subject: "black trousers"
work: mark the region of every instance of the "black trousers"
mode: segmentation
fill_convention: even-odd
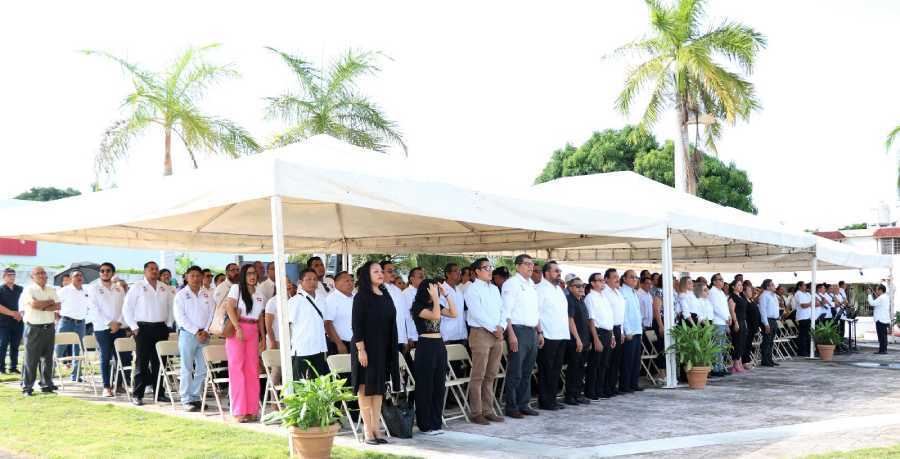
[[[538,352],[537,360],[538,366],[539,406],[543,408],[552,407],[557,404],[556,398],[561,380],[561,372],[565,357],[565,352],[568,340],[558,340],[544,339],[544,345]]]
[[[135,352],[133,397],[142,399],[148,386],[153,387],[161,395],[165,395],[162,385],[156,387],[159,370],[159,360],[156,348],[156,342],[168,340],[169,329],[164,322],[138,322],[138,332],[135,336],[136,347]]]
[[[770,365],[774,363],[773,356],[774,339],[778,329],[776,319],[770,318],[769,317],[768,322],[770,329],[769,333],[764,333],[761,345],[761,359],[763,365]]]
[[[745,352],[745,349],[748,344],[747,340],[749,333],[747,321],[742,321],[738,320],[739,331],[735,333],[731,327],[732,344],[733,348],[732,355],[732,360],[737,360],[741,359]]]
[[[565,394],[567,398],[576,398],[586,392],[585,385],[586,365],[590,354],[592,345],[589,338],[586,340],[582,340],[583,347],[581,352],[576,352],[576,340],[570,339],[567,344],[566,355],[566,362],[567,368],[565,382]]]
[[[622,347],[622,357],[619,378],[619,390],[624,391],[636,389],[639,385],[639,376],[641,349],[641,342],[640,335],[632,335],[629,340],[627,338]]]
[[[447,353],[443,340],[439,338],[420,337],[417,343],[416,358],[414,363],[413,370],[416,386],[414,395],[417,427],[423,432],[442,429],[442,413],[446,388],[445,379],[448,372]]]
[[[875,323],[876,329],[879,345],[879,352],[887,352],[887,341],[888,331],[890,324],[877,321]]]
[[[326,361],[326,353],[321,353],[305,356],[292,356],[292,363],[293,381],[304,379],[313,379],[319,376],[330,373]]]
[[[811,319],[797,320],[798,326],[798,351],[801,356],[808,357],[810,350],[810,339]]]
[[[623,359],[623,355],[624,347],[621,343],[621,326],[617,325],[613,327],[613,334],[612,338],[616,343],[615,349],[611,349],[611,353],[609,361],[609,365],[605,375],[606,383],[604,389],[604,394],[609,395],[615,395],[619,390],[618,386],[619,380],[619,375]]]
[[[606,378],[612,353],[610,346],[612,338],[612,331],[601,329],[596,329],[600,343],[603,347],[602,352],[592,348],[588,355],[588,360],[587,373],[584,392],[586,397],[595,399],[604,395],[609,395],[606,390]]]
[[[18,366],[19,348],[23,337],[24,327],[23,322],[17,320],[17,322],[0,325],[0,372],[5,371],[6,367],[5,361],[8,349],[9,353],[10,363],[9,368],[12,370],[17,370]]]

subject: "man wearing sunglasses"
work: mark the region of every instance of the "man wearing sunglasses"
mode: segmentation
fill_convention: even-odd
[[[546,410],[554,411],[564,408],[556,399],[561,376],[561,372],[565,357],[566,346],[570,336],[568,312],[568,302],[565,294],[560,286],[561,276],[561,271],[557,263],[551,260],[546,262],[542,268],[543,278],[536,288],[538,299],[540,323],[544,338],[544,342],[538,353],[539,408]]]

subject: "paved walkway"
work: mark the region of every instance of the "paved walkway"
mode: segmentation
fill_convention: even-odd
[[[796,457],[816,452],[835,451],[900,443],[900,348],[887,356],[873,355],[867,349],[857,354],[838,356],[830,363],[800,359],[783,363],[779,368],[759,368],[746,374],[711,380],[706,390],[672,389],[655,389],[555,412],[541,412],[540,417],[481,426],[455,421],[444,435],[431,437],[417,435],[411,440],[394,439],[390,445],[374,447],[361,446],[350,436],[338,436],[337,444],[368,450],[426,457],[600,457],[621,456],[644,457]],[[221,417],[174,410],[168,405],[146,405],[145,410],[221,423]],[[256,424],[240,424],[245,428],[284,435],[280,428]],[[109,404],[109,399],[95,398],[79,390],[65,394]],[[113,404],[128,405],[122,398]]]

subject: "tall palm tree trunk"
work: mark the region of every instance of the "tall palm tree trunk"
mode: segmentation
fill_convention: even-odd
[[[683,192],[689,192],[688,167],[688,154],[689,136],[687,120],[687,110],[684,104],[679,102],[677,107],[678,115],[679,140],[676,144],[676,149],[674,159],[674,178],[675,190]]]
[[[164,176],[168,176],[172,175],[172,168],[171,145],[171,129],[167,128],[165,130],[165,145],[164,168]]]

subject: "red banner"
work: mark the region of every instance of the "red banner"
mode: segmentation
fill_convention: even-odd
[[[0,255],[27,256],[37,256],[37,241],[31,241],[16,239],[0,238]]]

